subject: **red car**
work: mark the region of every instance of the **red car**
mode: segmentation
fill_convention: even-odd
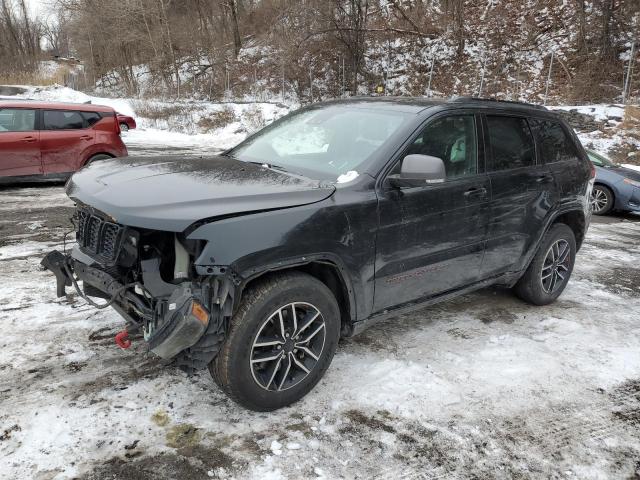
[[[120,136],[120,126],[113,108],[99,105],[24,101],[0,101],[0,183],[23,181],[61,180],[66,178],[89,162],[96,160],[115,157],[127,156],[127,150]]]
[[[134,118],[128,115],[126,115],[122,114],[118,112],[116,113],[119,124],[122,131],[125,132],[131,129],[135,129],[136,127],[136,123]]]

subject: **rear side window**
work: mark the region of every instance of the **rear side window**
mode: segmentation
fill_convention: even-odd
[[[95,112],[81,112],[81,114],[84,119],[89,127],[94,125],[96,123],[102,118],[101,115]]]
[[[53,110],[45,110],[43,113],[44,130],[57,130],[80,129],[85,127],[83,116],[77,111]]]
[[[488,162],[488,171],[498,171],[523,167],[531,166],[535,164],[535,151],[534,142],[526,119],[518,117],[502,116],[493,115],[486,117],[487,119],[491,155]]]
[[[31,131],[35,130],[35,122],[36,114],[35,110],[29,109],[0,109],[0,132],[12,132]]]
[[[531,124],[537,138],[540,150],[540,155],[544,163],[553,163],[568,160],[574,160],[579,159],[574,143],[559,123],[554,121],[548,120],[532,119]]]

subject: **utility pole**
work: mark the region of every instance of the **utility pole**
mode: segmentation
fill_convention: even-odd
[[[281,74],[282,74],[281,94],[281,102],[284,103],[285,89],[285,78],[284,65],[284,61],[282,64],[282,70]]]
[[[310,100],[312,104],[313,102],[313,82],[312,65],[310,61],[309,67],[309,71],[310,89]]]
[[[342,96],[341,87],[341,68],[342,56],[339,56],[337,66],[338,70],[337,81],[338,92],[340,97]]]
[[[485,75],[486,62],[487,60],[486,52],[485,50],[482,69],[480,82],[479,86],[478,97],[481,97]]]
[[[91,60],[91,68],[92,72],[93,84],[92,88],[95,88],[96,81],[95,72],[95,60],[93,51],[92,40],[90,36],[89,37],[89,41]]]
[[[633,69],[633,65],[635,58],[635,47],[636,43],[634,40],[631,47],[631,52],[627,69],[627,73],[625,79],[623,87],[622,98],[622,103],[626,104],[627,101],[630,94],[631,88],[631,78]],[[624,76],[624,70],[623,72],[623,78]]]
[[[342,60],[342,84],[341,88],[342,92],[341,91],[341,96],[344,96],[345,92],[345,79],[346,75],[345,66],[345,58],[343,55]]]
[[[391,49],[390,40],[387,40],[387,54],[386,69],[383,73],[383,81],[384,95],[387,96],[388,94],[387,84],[388,80],[390,67],[391,63]]]
[[[545,91],[544,104],[546,107],[548,96],[549,85],[550,83],[552,70],[555,52],[553,50],[551,53],[551,58],[549,68],[546,85]]]
[[[435,55],[436,54],[432,55],[430,70],[428,83],[427,92],[427,96],[430,97],[432,96],[432,92],[431,89],[433,72],[434,68],[435,59]]]
[[[516,82],[517,88],[516,101],[520,101],[521,93],[521,86],[520,75],[521,65],[519,61],[518,62],[516,77]]]

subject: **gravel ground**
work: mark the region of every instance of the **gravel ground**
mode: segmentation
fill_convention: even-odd
[[[96,311],[74,295],[57,300],[53,276],[37,266],[44,251],[62,244],[72,207],[59,186],[0,189],[0,385],[0,477],[15,479],[261,478],[640,478],[640,223],[637,216],[623,215],[594,221],[576,263],[574,277],[558,302],[543,309],[525,305],[503,289],[488,289],[379,324],[359,336],[342,342],[331,368],[315,390],[300,403],[271,414],[255,414],[237,407],[219,391],[206,372],[189,378],[147,353],[142,340],[125,352],[116,347],[112,338],[123,324],[113,311]]]

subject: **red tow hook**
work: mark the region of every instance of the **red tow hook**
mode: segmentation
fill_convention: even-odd
[[[115,343],[122,349],[129,349],[132,343],[130,339],[129,340],[129,335],[128,331],[125,329],[116,334],[115,339]]]

